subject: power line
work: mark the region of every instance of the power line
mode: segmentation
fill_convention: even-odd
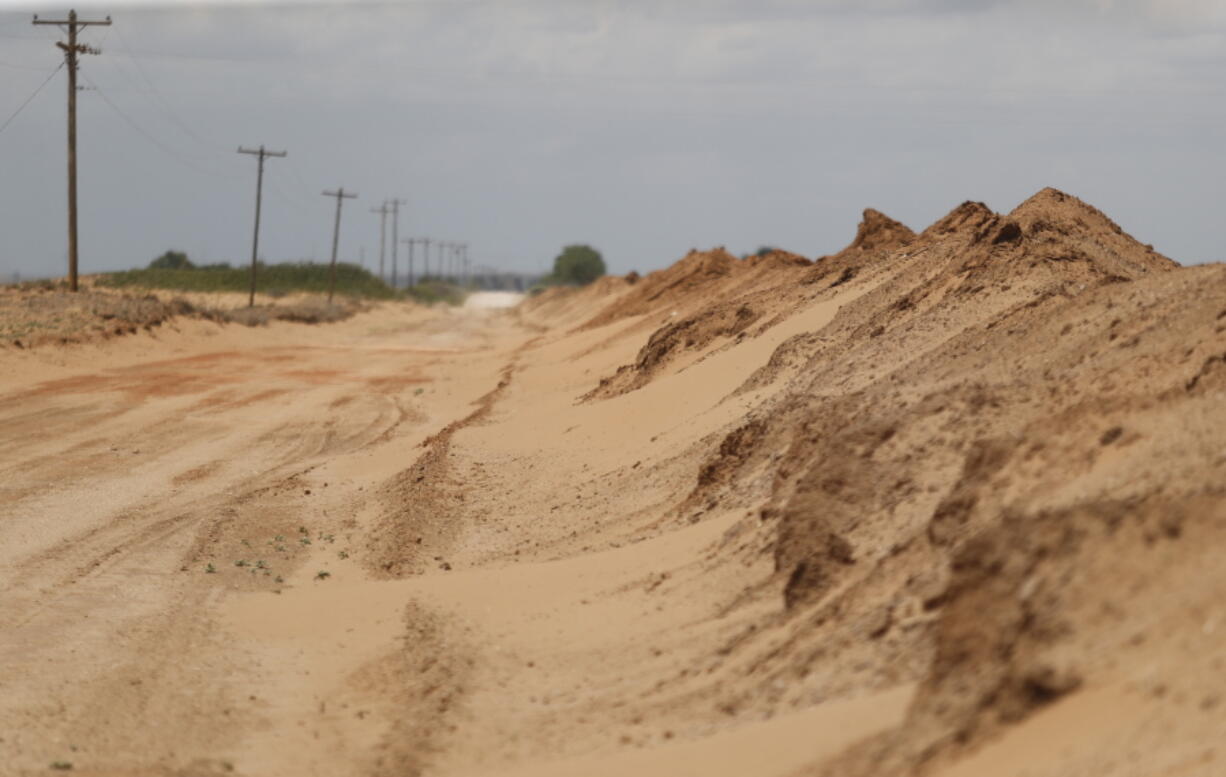
[[[62,61],[59,66],[52,70],[50,74],[35,90],[16,110],[0,127],[1,134],[9,125],[37,95],[54,77],[65,65]]]
[[[121,47],[131,61],[149,89],[149,93],[157,100],[151,99],[167,117],[188,135],[202,145],[213,151],[220,150],[198,134],[172,110],[168,102],[154,84],[140,61],[132,51],[122,33],[116,30],[116,35]]]
[[[92,78],[82,75],[81,77],[90,85],[106,105],[134,130],[166,154],[185,166],[197,172],[227,180],[236,180],[237,176],[228,176],[211,169],[197,165],[188,154],[170,147],[144,128],[134,119],[121,109]],[[194,158],[204,161],[200,156]]]
[[[54,71],[58,69],[45,67],[21,65],[0,61],[0,67],[5,67],[14,69],[31,71],[42,72]]]

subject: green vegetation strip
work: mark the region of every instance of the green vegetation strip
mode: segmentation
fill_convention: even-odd
[[[172,269],[156,268],[137,269],[106,274],[97,279],[98,285],[118,288],[129,287],[165,289],[196,292],[247,292],[250,284],[249,268],[236,268],[225,264],[193,268]],[[299,292],[326,294],[329,286],[329,265],[301,262],[257,266],[257,291],[273,296]],[[388,299],[398,296],[396,291],[364,268],[350,263],[338,263],[336,267],[336,293],[356,297]]]

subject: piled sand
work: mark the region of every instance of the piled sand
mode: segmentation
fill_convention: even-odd
[[[792,336],[732,396],[774,394],[748,413],[707,456],[679,513],[691,520],[739,505],[751,510],[729,533],[747,538],[724,550],[770,552],[787,613],[767,628],[755,628],[709,671],[752,665],[756,683],[725,681],[719,695],[731,707],[759,706],[766,687],[770,710],[805,704],[815,694],[854,695],[913,679],[921,683],[905,723],[831,763],[822,774],[901,774],[959,757],[1067,693],[1105,683],[1147,697],[1154,662],[1188,681],[1188,704],[1211,716],[1226,683],[1202,689],[1194,678],[1214,662],[1211,641],[1194,639],[1217,622],[1193,603],[1226,593],[1226,577],[1205,567],[1226,541],[1219,426],[1225,411],[1226,277],[1219,266],[1184,269],[1128,236],[1102,213],[1072,197],[1048,188],[1004,216],[967,202],[918,235],[870,209],[848,249],[818,260],[799,282],[817,293],[801,294],[784,268],[766,293],[710,292],[735,271],[735,258],[693,254],[665,272],[656,288],[673,289],[672,274],[696,290],[651,307],[651,295],[619,299],[610,310],[643,315],[703,298],[688,317],[655,330],[635,358],[586,397],[598,400],[642,388],[654,379],[704,359],[763,331],[752,326],[772,314],[774,326],[819,300],[846,300],[830,324]],[[1186,741],[1172,742],[1139,760],[1137,775],[1186,757],[1226,730],[1185,725]],[[1161,701],[1114,722],[1142,733],[1183,713]],[[1113,746],[1105,739],[1076,760],[1112,774]],[[1150,609],[1191,606],[1156,630]],[[1181,591],[1190,564],[1204,576],[1204,590]]]
[[[1090,205],[1049,188],[1004,215],[968,202],[920,233],[869,209],[848,248],[812,262],[784,251],[741,261],[722,250],[692,253],[659,273],[543,292],[513,309],[423,310],[383,305],[327,327],[161,329],[93,346],[1,353],[21,375],[0,386],[6,460],[0,463],[0,730],[0,761],[22,775],[68,760],[85,774],[416,775],[1219,775],[1225,757],[1226,483],[1226,266],[1183,268],[1136,241]]]

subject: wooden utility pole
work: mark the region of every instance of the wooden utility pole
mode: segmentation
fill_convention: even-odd
[[[398,221],[399,205],[407,202],[401,199],[392,199],[388,202],[392,205],[393,225],[392,264],[392,287],[396,289],[397,283],[397,249],[399,240],[398,235]]]
[[[422,276],[423,280],[428,277],[429,271],[429,250],[432,239],[428,238],[421,238],[420,241],[423,246],[423,269]]]
[[[336,197],[336,210],[330,267],[328,303],[332,304],[335,282],[335,270],[336,266],[342,205],[343,199],[357,197],[357,193],[346,193],[342,186],[334,192],[326,191],[322,192],[323,196]]]
[[[112,24],[109,16],[103,21],[79,20],[75,10],[70,10],[67,20],[44,20],[35,15],[32,20],[33,25],[67,25],[68,42],[56,42],[57,47],[63,50],[68,74],[67,132],[68,204],[68,256],[70,289],[74,292],[78,290],[78,247],[77,202],[76,127],[76,105],[78,54],[100,54],[101,50],[77,43],[78,28],[89,26],[108,26]]]
[[[379,279],[386,282],[385,266],[384,261],[385,256],[386,218],[391,211],[388,207],[387,202],[386,201],[378,208],[372,208],[370,212],[379,214],[381,218],[380,249],[379,262]]]
[[[401,240],[408,245],[408,267],[407,282],[409,287],[414,287],[414,247],[417,241],[414,237]]]
[[[262,193],[262,181],[265,157],[287,157],[287,151],[268,151],[262,144],[257,150],[239,148],[237,153],[258,155],[258,167],[256,200],[250,282],[249,307],[253,307],[256,287],[256,272]]]
[[[439,240],[437,244],[438,250],[437,272],[440,278],[441,279],[445,280],[445,248],[448,244],[444,241]]]

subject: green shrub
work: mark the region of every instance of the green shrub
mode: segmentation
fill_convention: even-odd
[[[585,285],[606,274],[606,266],[600,253],[588,245],[574,244],[565,247],[555,259],[553,271],[545,282],[554,285]]]
[[[185,253],[180,251],[168,250],[149,264],[149,269],[169,269],[174,270],[189,269],[193,269],[194,265],[190,261]]]

